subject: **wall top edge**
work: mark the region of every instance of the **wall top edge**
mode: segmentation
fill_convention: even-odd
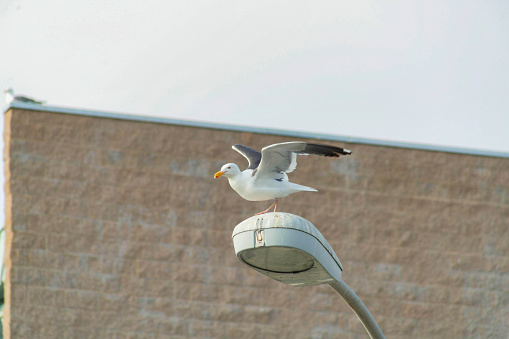
[[[358,144],[419,150],[491,157],[505,158],[509,158],[509,153],[503,152],[453,147],[383,140],[355,137],[287,130],[282,130],[238,125],[234,125],[197,121],[166,118],[119,113],[100,111],[34,104],[19,102],[14,102],[5,110],[14,109],[18,109],[85,116],[142,122],[185,126],[242,132],[247,132],[259,134],[278,135],[287,137],[291,137]]]

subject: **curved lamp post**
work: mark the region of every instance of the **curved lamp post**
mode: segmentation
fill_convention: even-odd
[[[341,280],[342,266],[337,256],[321,233],[308,220],[292,214],[276,212],[251,217],[237,225],[233,232],[232,237],[237,258],[246,265],[271,278],[284,283],[296,286],[306,286],[324,284],[329,284],[349,305],[361,321],[371,338],[385,338],[380,328],[367,308],[351,288]]]

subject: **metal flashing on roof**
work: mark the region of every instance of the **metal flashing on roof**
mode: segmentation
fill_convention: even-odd
[[[284,130],[236,125],[232,125],[215,123],[145,116],[88,110],[51,106],[18,102],[13,102],[6,110],[11,108],[67,114],[105,118],[143,122],[165,124],[214,129],[261,134],[275,135],[308,139],[313,139],[358,144],[420,150],[481,156],[505,158],[509,158],[509,153],[503,152],[472,149],[414,143],[372,139],[366,138],[341,136],[335,135],[307,132]]]

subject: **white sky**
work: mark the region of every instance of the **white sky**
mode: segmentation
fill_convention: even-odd
[[[0,5],[0,89],[11,87],[18,93],[46,100],[48,105],[273,128],[509,152],[509,2],[504,0],[378,1],[248,1],[88,0],[84,1],[48,0],[1,0]],[[5,109],[3,97],[0,106]]]

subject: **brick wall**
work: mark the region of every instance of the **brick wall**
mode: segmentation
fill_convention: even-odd
[[[230,160],[245,167],[246,161],[230,147],[237,142],[259,149],[267,144],[297,139],[288,137],[34,111],[12,109],[5,114],[6,212],[6,264],[7,272],[4,334],[8,338],[367,338],[367,334],[347,304],[328,286],[294,288],[274,281],[237,262],[230,236],[236,224],[271,204],[242,201],[224,179],[213,180],[213,173]],[[300,156],[298,170],[290,175],[292,181],[317,188],[319,193],[300,193],[280,201],[280,210],[300,215],[313,223],[333,246],[344,267],[343,277],[369,308],[388,338],[506,338],[509,331],[509,159],[364,145],[328,142],[351,149],[354,155],[337,160]]]

